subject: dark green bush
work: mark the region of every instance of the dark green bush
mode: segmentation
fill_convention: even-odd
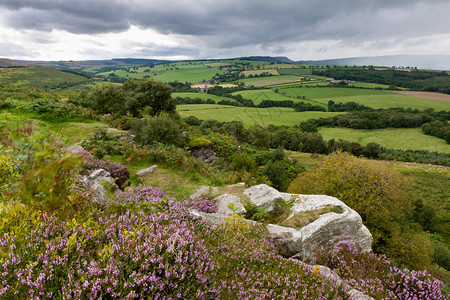
[[[180,123],[166,115],[167,114],[163,114],[158,116],[137,120],[133,123],[132,130],[135,135],[135,139],[138,144],[145,145],[150,145],[156,142],[161,143],[168,145],[174,145],[181,146],[184,142],[181,136],[182,130],[180,126]]]
[[[244,152],[245,153],[236,152],[232,157],[232,162],[233,170],[239,171],[241,170],[245,170],[249,172],[252,172],[256,166],[256,162],[255,161],[251,156]]]

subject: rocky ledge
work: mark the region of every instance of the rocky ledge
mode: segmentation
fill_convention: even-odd
[[[315,264],[315,250],[327,247],[332,248],[337,241],[338,237],[345,235],[346,239],[359,244],[366,251],[371,251],[372,236],[368,229],[362,224],[362,219],[358,213],[336,198],[323,195],[304,195],[281,193],[275,189],[264,184],[254,186],[247,188],[242,184],[223,188],[201,187],[194,193],[195,197],[212,193],[219,210],[215,213],[206,213],[192,210],[192,213],[203,217],[213,223],[219,224],[232,214],[246,215],[246,207],[249,203],[258,208],[263,206],[268,214],[280,209],[277,205],[281,199],[286,203],[290,203],[289,215],[275,224],[267,224],[267,238],[276,245],[283,256],[296,258],[308,264]]]

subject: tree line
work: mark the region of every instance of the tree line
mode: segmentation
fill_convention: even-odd
[[[312,75],[317,75],[335,78],[335,79],[340,80],[344,79],[364,82],[368,82],[388,85],[392,87],[402,87],[419,90],[439,92],[450,94],[450,75],[444,71],[426,71],[422,70],[400,71],[392,69],[388,70],[376,70],[373,68],[344,68],[316,69],[312,71]]]

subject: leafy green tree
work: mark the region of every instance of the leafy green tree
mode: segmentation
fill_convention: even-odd
[[[156,81],[152,79],[141,79],[139,80],[130,80],[124,83],[122,87],[122,90],[125,96],[126,102],[125,104],[127,112],[130,112],[133,116],[138,117],[142,116],[144,112],[150,116],[154,116],[162,112],[165,112],[171,114],[175,112],[176,108],[175,100],[171,98],[171,87],[159,81]]]
[[[86,94],[84,102],[86,107],[87,106],[91,108],[100,114],[113,113],[120,115],[125,113],[124,104],[124,95],[119,87],[116,85],[110,83],[106,83],[101,85],[95,86]]]

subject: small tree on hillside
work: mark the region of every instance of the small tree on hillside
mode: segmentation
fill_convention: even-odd
[[[159,81],[156,81],[152,79],[143,79],[139,80],[130,80],[124,83],[122,87],[122,90],[125,96],[125,100],[126,110],[136,117],[141,117],[144,113],[153,116],[157,115],[162,112],[165,112],[171,114],[175,112],[176,106],[175,100],[171,98],[171,87]]]

